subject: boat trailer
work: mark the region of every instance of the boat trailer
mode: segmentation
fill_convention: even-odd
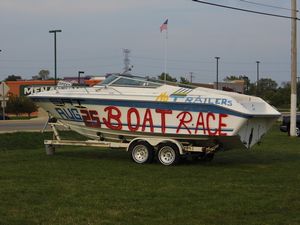
[[[55,146],[72,146],[95,147],[114,149],[122,149],[130,152],[132,160],[139,164],[149,163],[152,162],[155,156],[161,164],[166,165],[176,165],[182,157],[192,156],[193,159],[200,159],[206,161],[212,161],[214,154],[218,149],[219,145],[217,144],[211,147],[194,146],[187,142],[181,142],[177,140],[168,138],[146,137],[139,137],[135,138],[129,142],[117,142],[97,140],[72,140],[62,139],[56,126],[62,126],[68,129],[70,129],[62,123],[58,121],[54,120],[54,122],[51,117],[42,131],[43,133],[47,125],[51,127],[53,132],[53,136],[52,140],[44,140],[45,149],[47,155],[55,155]]]

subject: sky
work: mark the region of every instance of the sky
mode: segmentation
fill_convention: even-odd
[[[45,69],[50,71],[50,76],[54,76],[54,36],[48,30],[61,29],[62,33],[57,33],[57,77],[77,76],[79,70],[84,71],[86,75],[102,76],[107,73],[122,72],[124,67],[123,58],[123,49],[130,49],[130,62],[133,67],[132,74],[144,76],[156,76],[164,72],[165,56],[165,49],[167,54],[167,73],[178,78],[182,76],[189,79],[189,73],[193,72],[193,82],[209,83],[216,82],[216,56],[220,57],[219,64],[219,81],[228,76],[247,75],[252,82],[256,82],[257,70],[256,61],[260,61],[259,68],[259,78],[271,78],[279,84],[290,81],[290,63],[291,23],[290,19],[279,18],[241,12],[197,3],[191,0],[80,0],[0,0],[0,7],[0,77],[0,81],[13,74],[21,76],[26,79],[38,74],[40,70]],[[208,2],[281,15],[290,16],[291,11],[283,8],[290,8],[290,0],[207,0]],[[168,18],[168,40],[164,31],[160,32],[160,25]],[[268,7],[252,3],[265,4],[282,8]]]

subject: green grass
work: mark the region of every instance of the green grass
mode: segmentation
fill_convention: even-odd
[[[68,147],[60,147],[54,156],[45,156],[43,144],[43,138],[51,138],[51,133],[42,134],[36,133],[28,133],[0,134],[0,224],[8,225],[13,224],[113,224],[143,224],[147,225],[156,224],[170,225],[209,224],[275,224],[300,224],[300,138],[289,138],[285,133],[279,133],[277,126],[263,139],[263,143],[251,151],[235,150],[218,153],[212,163],[186,162],[174,167],[165,167],[157,163],[145,165],[139,165],[132,162],[126,152],[111,150],[102,151],[94,148]],[[74,133],[65,133],[66,137],[71,137]]]

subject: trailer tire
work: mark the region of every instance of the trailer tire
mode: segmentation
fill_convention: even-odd
[[[150,163],[151,163],[154,157],[154,153],[153,148],[148,142],[144,141],[139,141],[130,145],[129,150],[130,148],[131,157],[133,161],[139,164]]]
[[[178,164],[178,163],[180,160],[180,156],[178,147],[173,143],[163,143],[158,146],[157,157],[158,161],[162,164],[167,166],[174,165]]]

